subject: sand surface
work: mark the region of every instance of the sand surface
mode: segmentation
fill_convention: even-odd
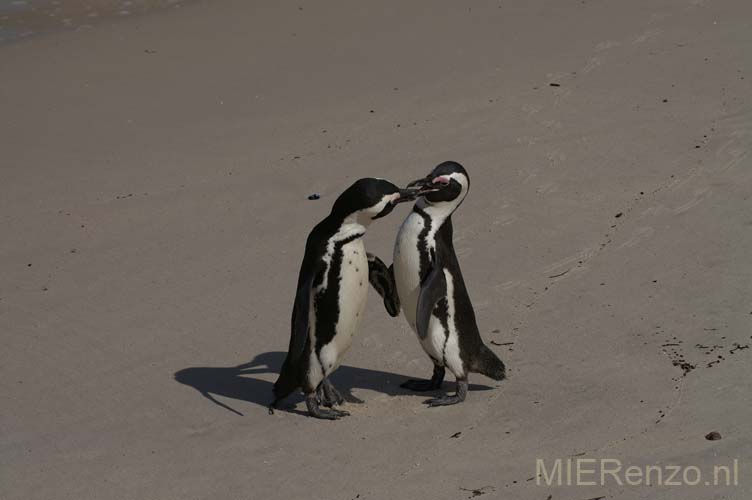
[[[747,499],[752,497],[752,260],[752,35],[752,4],[746,0],[409,2],[269,2],[217,0],[0,46],[0,498],[7,500],[66,499],[464,499]],[[346,405],[353,415],[335,423],[306,418],[300,398],[290,398],[287,410],[267,415],[270,389],[287,347],[291,305],[305,237],[342,189],[361,176],[381,176],[403,185],[447,158],[462,162],[471,174],[471,193],[455,217],[455,243],[484,338],[509,366],[510,378],[499,384],[476,374],[466,403],[434,410],[397,387],[406,377],[428,376],[431,366],[403,318],[389,319],[375,293],[369,297],[366,323],[333,381],[366,403]],[[708,469],[738,460],[738,486],[537,485],[536,461],[572,458],[619,459],[625,465],[673,464]],[[402,206],[368,233],[366,247],[389,260],[394,234],[409,208]],[[722,440],[704,439],[713,430]]]

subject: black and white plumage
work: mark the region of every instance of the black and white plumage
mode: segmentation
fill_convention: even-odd
[[[300,387],[306,395],[306,402],[310,415],[320,418],[335,419],[348,414],[342,410],[320,408],[320,402],[329,407],[343,403],[343,398],[327,378],[338,368],[357,330],[365,308],[369,279],[369,263],[362,239],[369,225],[375,220],[388,214],[398,202],[414,200],[414,196],[385,180],[367,178],[358,180],[337,198],[329,215],[313,228],[308,237],[298,280],[291,321],[291,332],[288,353],[274,387],[274,400],[270,407],[272,413],[278,402]]]
[[[431,406],[455,404],[464,400],[467,392],[469,372],[478,372],[496,380],[505,378],[505,365],[481,340],[473,308],[452,243],[452,214],[464,200],[469,188],[469,177],[465,169],[457,162],[444,162],[436,167],[428,176],[408,185],[420,197],[399,230],[394,247],[393,267],[396,290],[406,319],[415,332],[422,347],[434,363],[434,371],[430,380],[409,380],[402,386],[417,391],[440,389],[447,367],[457,378],[457,391],[455,395],[436,398],[428,401]]]

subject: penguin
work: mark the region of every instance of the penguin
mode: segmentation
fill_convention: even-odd
[[[459,403],[465,400],[468,388],[468,374],[475,371],[496,380],[504,380],[506,371],[504,363],[482,342],[473,308],[453,245],[453,230],[451,217],[464,200],[469,190],[469,175],[463,166],[456,162],[448,161],[440,164],[426,177],[410,183],[407,187],[418,198],[412,210],[399,229],[395,242],[391,275],[397,295],[390,302],[400,304],[409,325],[416,334],[422,347],[434,364],[431,380],[408,380],[400,386],[415,391],[430,391],[440,389],[447,369],[457,378],[457,393],[427,400],[428,406],[445,406]]]
[[[357,330],[365,308],[369,279],[369,263],[362,239],[370,223],[389,214],[398,203],[414,200],[413,190],[401,190],[395,185],[383,179],[365,178],[357,181],[340,195],[334,203],[330,214],[314,227],[307,239],[304,255],[299,274],[291,321],[291,333],[287,355],[273,388],[274,399],[268,410],[272,414],[278,403],[298,388],[302,388],[309,414],[317,418],[335,420],[349,413],[331,407],[344,403],[344,399],[328,378],[339,366]],[[320,408],[320,403],[329,408]]]

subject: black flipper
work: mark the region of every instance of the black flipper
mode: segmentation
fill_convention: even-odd
[[[298,288],[296,295],[293,312],[292,327],[292,332],[289,353],[292,362],[297,363],[303,355],[306,342],[308,338],[310,309],[312,290],[313,274]]]
[[[428,330],[432,313],[438,301],[442,298],[446,296],[446,280],[442,266],[438,255],[434,255],[430,271],[422,283],[417,305],[416,318],[416,327],[418,335],[421,339],[425,339],[428,334]]]
[[[395,317],[399,315],[400,307],[400,301],[397,293],[396,284],[394,276],[393,265],[387,268],[383,261],[373,254],[368,253],[369,277],[369,281],[373,287],[383,299],[385,308],[390,316]]]

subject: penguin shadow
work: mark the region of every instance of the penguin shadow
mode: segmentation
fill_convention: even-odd
[[[287,352],[273,351],[257,355],[249,362],[229,367],[188,367],[175,372],[174,378],[177,382],[193,387],[205,398],[215,404],[235,414],[243,416],[241,412],[218,400],[215,396],[253,403],[266,407],[273,401],[272,393],[273,383],[253,376],[266,373],[278,374]],[[358,398],[352,394],[352,389],[366,389],[392,396],[403,395],[412,395],[424,398],[432,393],[417,393],[402,388],[398,385],[410,377],[404,375],[381,371],[343,365],[329,378],[346,400],[357,402]],[[279,410],[304,415],[308,414],[295,409],[296,405],[304,400],[298,390],[285,399]],[[470,384],[469,390],[479,391],[492,389],[492,387],[476,384]],[[453,390],[453,383],[444,383],[444,390]]]

